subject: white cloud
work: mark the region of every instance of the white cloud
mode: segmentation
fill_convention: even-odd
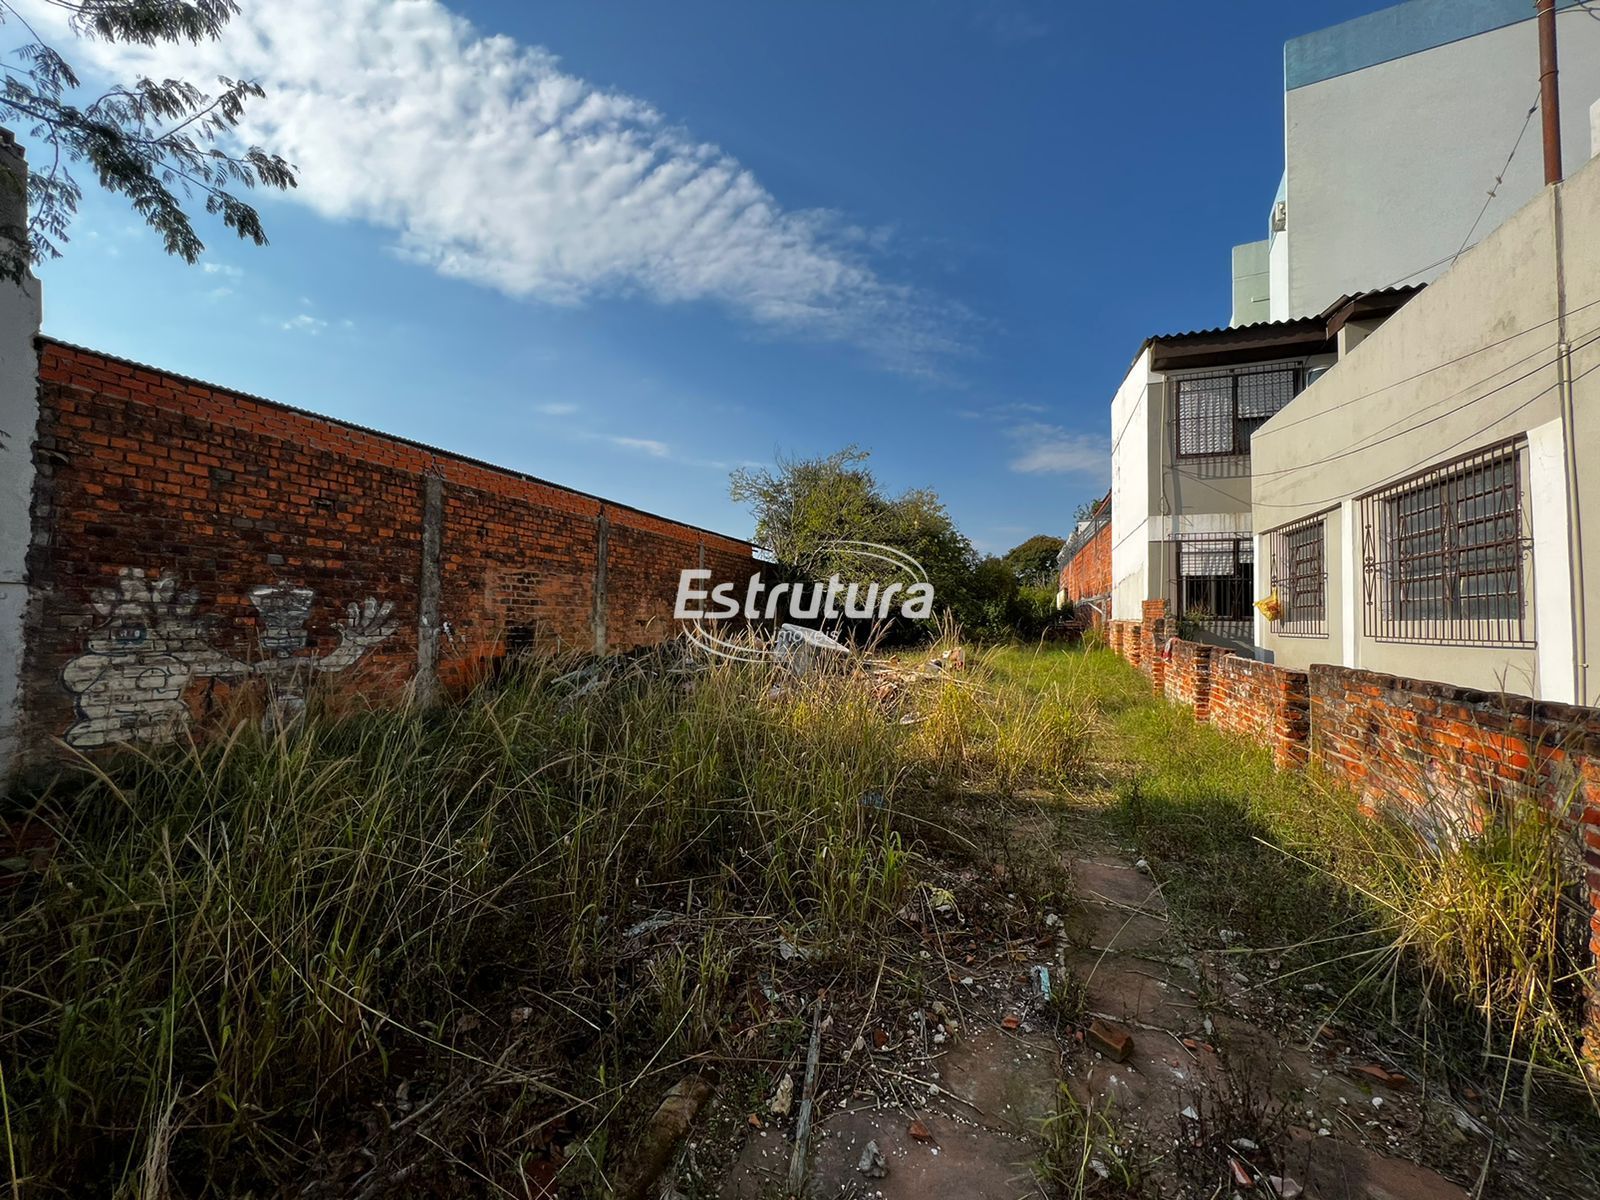
[[[578,411],[577,404],[553,402],[540,404],[535,406],[537,412],[549,416],[564,416],[573,414]]]
[[[249,107],[245,137],[285,155],[301,172],[296,199],[332,219],[361,219],[394,231],[399,252],[442,273],[520,296],[565,305],[604,295],[639,294],[661,303],[710,300],[775,331],[857,345],[897,370],[932,374],[940,356],[959,349],[960,311],[881,277],[867,259],[873,239],[827,212],[788,210],[733,157],[675,125],[642,99],[597,86],[564,70],[551,52],[479,31],[435,0],[280,0],[245,7],[216,44],[149,47],[83,42],[77,48],[109,71],[206,80],[221,75],[256,79],[269,94]],[[45,0],[29,0],[25,7],[46,20],[60,12]]]
[[[307,313],[301,313],[281,323],[280,328],[285,331],[307,333],[314,336],[319,334],[328,327],[328,322]]]
[[[1104,438],[1067,431],[1061,427],[1042,423],[1025,423],[1008,431],[1011,437],[1025,444],[1026,448],[1021,455],[1011,461],[1010,467],[1014,472],[1036,474],[1086,474],[1104,477],[1110,469],[1110,452]]]
[[[606,439],[614,445],[626,449],[642,452],[652,457],[666,458],[671,456],[671,449],[666,443],[652,439],[617,436],[613,436]]]
[[[993,404],[981,409],[956,409],[955,416],[967,420],[989,420],[1040,415],[1049,411],[1044,405],[1028,402],[1013,402]]]
[[[242,269],[236,266],[212,261],[206,261],[201,264],[202,270],[205,274],[219,275],[229,278],[236,279],[242,277],[244,273]]]

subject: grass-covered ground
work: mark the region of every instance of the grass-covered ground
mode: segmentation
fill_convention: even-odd
[[[1144,677],[1107,649],[1067,654],[1012,649],[994,656],[993,668],[1025,686],[1067,689],[1097,713],[1095,757],[1107,774],[1110,829],[1150,861],[1188,941],[1196,945],[1242,945],[1282,961],[1285,980],[1320,983],[1335,1000],[1330,1015],[1411,1040],[1444,1071],[1465,1072],[1503,1098],[1532,1099],[1540,1082],[1587,1110],[1591,1104],[1579,1065],[1589,918],[1577,837],[1547,815],[1571,799],[1515,790],[1483,801],[1482,825],[1437,813],[1425,833],[1399,817],[1402,806],[1379,812],[1310,774],[1274,770],[1267,749],[1195,721],[1191,711],[1153,696]]]
[[[317,714],[289,737],[266,737],[254,719],[201,746],[173,747],[83,770],[8,803],[7,819],[47,825],[58,844],[43,865],[0,894],[0,1179],[18,1196],[520,1195],[550,1182],[572,1197],[626,1192],[640,1131],[665,1090],[688,1073],[716,1075],[730,1095],[805,1039],[805,1021],[771,999],[776,974],[792,995],[895,987],[882,968],[896,917],[936,859],[967,858],[1024,900],[1059,891],[1064,827],[1138,847],[1160,880],[1184,935],[1197,946],[1229,939],[1282,956],[1286,977],[1324,980],[1340,1011],[1438,1047],[1444,1069],[1497,1079],[1501,1088],[1574,1081],[1579,910],[1568,898],[1564,838],[1528,804],[1511,804],[1479,835],[1434,847],[1311,780],[1274,772],[1264,754],[1151,697],[1144,679],[1109,652],[1012,648],[974,656],[967,670],[928,669],[926,652],[905,660],[927,678],[852,670],[810,674],[658,655],[596,675],[547,661],[435,713]],[[1022,838],[1008,799],[1028,796]]]
[[[871,986],[881,940],[913,884],[912,869],[944,795],[1064,788],[1088,751],[1086,719],[1055,693],[959,672],[908,688],[858,671],[809,674],[663,655],[563,680],[567,664],[533,663],[518,677],[438,712],[312,716],[291,737],[267,737],[254,719],[201,746],[173,747],[73,773],[38,794],[12,800],[8,818],[50,827],[58,842],[42,871],[0,895],[0,1114],[7,1143],[0,1175],[19,1196],[528,1194],[533,1180],[596,1196],[626,1181],[630,1137],[667,1086],[687,1071],[757,1061],[800,1032],[762,998],[773,963],[787,961],[836,987]],[[667,940],[638,932],[654,920],[673,927]]]

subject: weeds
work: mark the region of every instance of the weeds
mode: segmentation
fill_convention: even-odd
[[[281,1191],[426,1194],[446,1179],[507,1181],[522,1194],[540,1170],[571,1191],[603,1186],[608,1148],[682,1064],[759,1055],[782,1026],[749,1002],[781,939],[802,947],[813,968],[860,969],[912,888],[915,837],[902,831],[906,806],[979,780],[992,787],[1053,778],[1083,756],[1083,731],[1054,697],[1039,703],[973,679],[941,689],[926,726],[899,723],[860,678],[819,672],[800,680],[739,662],[683,674],[655,665],[574,680],[561,662],[532,660],[511,678],[439,713],[374,712],[341,718],[313,704],[295,737],[269,736],[247,721],[219,740],[128,757],[57,784],[26,803],[60,840],[43,874],[0,898],[0,940],[9,966],[0,985],[0,1050],[11,1169],[38,1194],[160,1196]],[[651,913],[671,936],[628,932]]]
[[[1074,1200],[1102,1197],[1136,1197],[1146,1193],[1146,1150],[1140,1141],[1122,1126],[1108,1100],[1097,1109],[1094,1099],[1081,1103],[1065,1083],[1058,1088],[1057,1111],[1044,1121],[1041,1134],[1045,1148],[1040,1173],[1056,1194]]]
[[[1110,652],[1054,657],[1012,655],[997,666],[1020,680],[1055,674],[1100,707],[1113,752],[1128,764],[1118,784],[1113,824],[1158,867],[1175,919],[1202,945],[1226,928],[1281,957],[1288,977],[1324,979],[1349,1008],[1416,1034],[1476,1075],[1488,1065],[1508,1082],[1520,1074],[1526,1099],[1541,1072],[1577,1084],[1588,919],[1580,854],[1570,831],[1554,815],[1573,798],[1538,794],[1532,786],[1505,786],[1444,797],[1422,766],[1379,811],[1311,775],[1275,771],[1266,751],[1195,722],[1189,711],[1151,698],[1144,680]],[[1476,1036],[1466,1017],[1477,1014]]]

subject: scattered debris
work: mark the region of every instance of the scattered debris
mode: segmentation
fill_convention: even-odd
[[[809,1049],[802,1101],[795,1131],[794,1150],[790,1164],[788,1183],[790,1193],[798,1196],[803,1194],[807,1164],[808,1146],[821,1046],[823,1000],[819,997],[815,1003],[812,1032]]]
[[[1015,1014],[1007,1014],[1003,1019],[1001,1023],[1003,1028],[1009,1031],[1014,1031],[1021,1027],[1022,1022],[1020,1017]]]
[[[768,1105],[769,1110],[772,1114],[780,1117],[789,1115],[793,1104],[794,1080],[791,1074],[785,1073],[778,1085],[774,1095]]]
[[[1249,1190],[1254,1188],[1255,1184],[1254,1176],[1248,1166],[1240,1158],[1229,1155],[1229,1163],[1235,1186],[1242,1190]]]
[[[912,1120],[907,1129],[908,1135],[917,1142],[926,1144],[934,1141],[932,1131],[920,1120]]]
[[[1408,1086],[1410,1081],[1405,1075],[1391,1071],[1379,1064],[1369,1064],[1356,1068],[1357,1072],[1367,1076],[1393,1089],[1400,1089]]]
[[[778,658],[793,674],[804,675],[814,669],[827,655],[838,654],[849,655],[850,647],[822,631],[790,623],[783,623],[774,638],[773,651]]]
[[[630,939],[637,938],[672,925],[679,918],[679,914],[665,911],[658,911],[630,926],[624,932],[624,936]]]
[[[1094,1018],[1087,1032],[1087,1040],[1090,1047],[1115,1062],[1124,1062],[1131,1053],[1133,1046],[1133,1038],[1129,1031],[1114,1023],[1100,1018]]]
[[[696,1074],[683,1078],[670,1089],[651,1118],[633,1154],[628,1170],[620,1176],[614,1193],[621,1200],[641,1200],[666,1167],[678,1143],[687,1133],[699,1111],[712,1094],[712,1084]]]
[[[875,1141],[867,1141],[857,1165],[857,1170],[868,1178],[881,1179],[888,1175],[887,1161]]]

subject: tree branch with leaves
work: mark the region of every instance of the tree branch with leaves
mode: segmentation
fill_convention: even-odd
[[[90,98],[80,98],[81,79],[63,54],[46,42],[10,0],[0,0],[0,24],[22,31],[25,42],[0,64],[0,121],[26,127],[39,153],[27,183],[28,220],[24,238],[0,248],[0,274],[17,281],[31,264],[60,256],[83,193],[71,169],[84,164],[101,187],[122,197],[162,238],[165,251],[193,264],[205,249],[189,211],[197,205],[244,239],[263,246],[268,241],[259,214],[238,192],[260,187],[284,190],[297,186],[294,168],[282,158],[256,146],[236,147],[231,135],[243,118],[247,102],[265,95],[256,82],[219,77],[217,91],[208,93],[187,80],[140,77]],[[146,45],[216,41],[239,8],[235,0],[41,0],[66,14],[68,30],[77,38]],[[18,176],[0,169],[0,184],[21,192]]]

